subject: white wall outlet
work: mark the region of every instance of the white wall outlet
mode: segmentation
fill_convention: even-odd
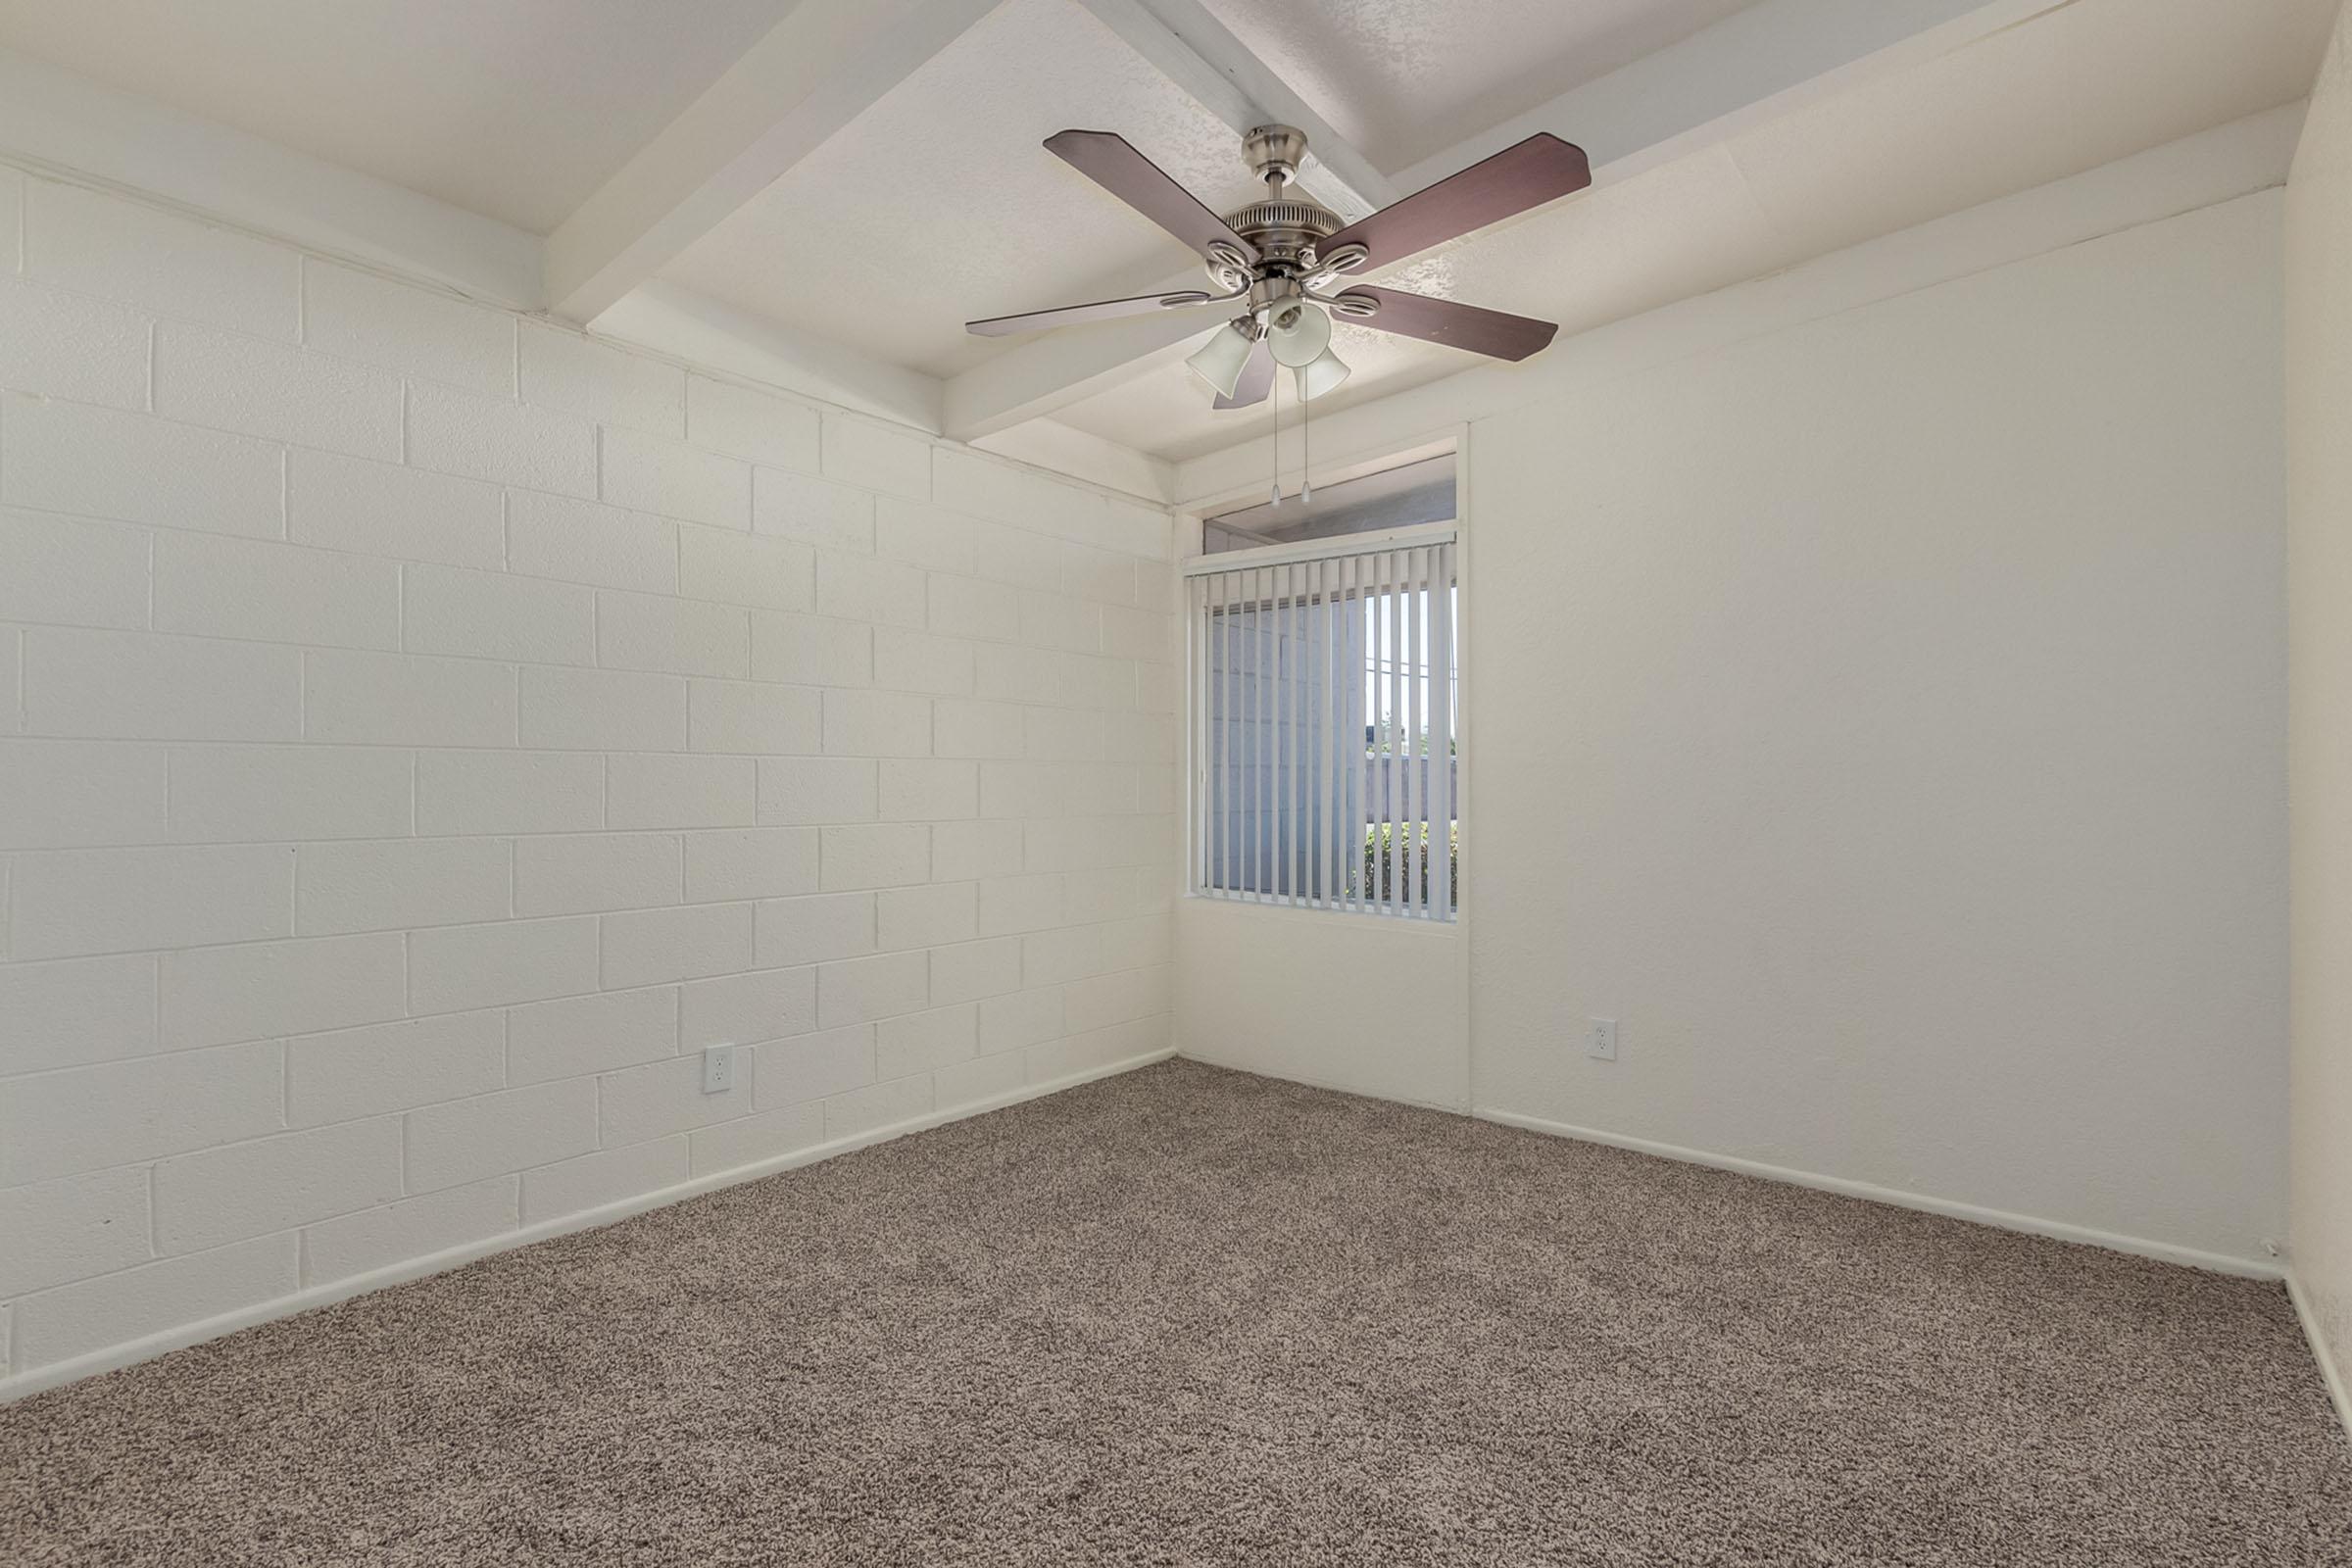
[[[702,1091],[705,1095],[726,1093],[735,1083],[736,1048],[732,1045],[718,1045],[706,1048],[703,1054]]]
[[[1589,1022],[1588,1054],[1592,1059],[1614,1061],[1618,1054],[1618,1022],[1614,1019],[1591,1018]]]

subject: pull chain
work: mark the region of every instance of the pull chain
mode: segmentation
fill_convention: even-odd
[[[1308,443],[1311,420],[1311,410],[1305,389],[1305,372],[1303,368],[1297,371],[1300,420],[1301,460],[1301,483],[1300,498],[1303,503],[1311,503],[1312,496],[1310,460]]]
[[[1279,480],[1280,463],[1279,375],[1276,375],[1269,389],[1269,405],[1273,421],[1272,443],[1273,463],[1273,472],[1270,490],[1270,505],[1278,508],[1282,499]]]

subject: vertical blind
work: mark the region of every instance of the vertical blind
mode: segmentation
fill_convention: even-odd
[[[1454,538],[1450,530],[1414,530],[1409,543],[1225,569],[1191,568],[1192,890],[1199,895],[1440,920],[1453,918],[1456,727]]]

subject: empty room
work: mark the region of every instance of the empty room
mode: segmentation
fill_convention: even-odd
[[[2352,1519],[2352,0],[0,0],[0,1560],[13,1568],[546,1566],[2345,1568]]]

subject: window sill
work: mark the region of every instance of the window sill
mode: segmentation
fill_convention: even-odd
[[[1452,920],[1441,921],[1364,909],[1346,909],[1269,901],[1261,902],[1188,891],[1179,902],[1187,907],[1230,911],[1238,915],[1312,921],[1370,931],[1409,931],[1451,940],[1462,929],[1459,911]]]

